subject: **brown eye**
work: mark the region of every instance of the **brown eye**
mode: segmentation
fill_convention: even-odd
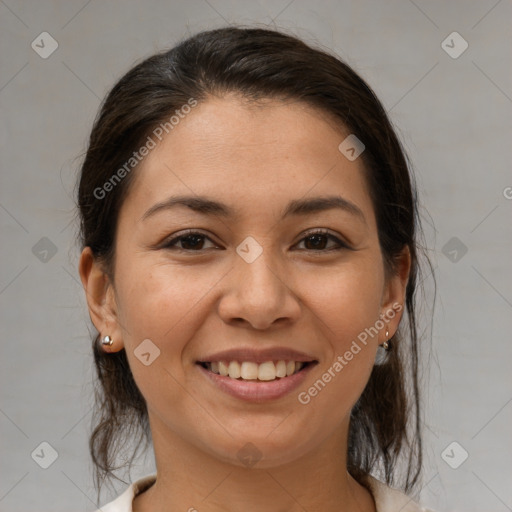
[[[299,244],[304,243],[304,249],[308,251],[325,252],[344,249],[349,249],[349,246],[338,238],[327,231],[318,231],[309,234],[300,241]],[[211,239],[203,233],[193,231],[189,231],[184,234],[179,235],[164,243],[161,248],[184,251],[199,252],[209,247],[203,247],[207,241],[211,242],[216,248]]]
[[[163,244],[162,248],[171,249],[175,249],[185,251],[195,251],[197,252],[203,250],[204,248],[205,241],[211,241],[209,237],[199,232],[190,231],[185,234],[180,235],[173,238],[167,242]]]
[[[318,231],[309,234],[300,241],[299,244],[304,242],[306,251],[307,250],[324,252],[332,250],[337,250],[349,247],[339,239],[333,235],[326,231]],[[327,247],[329,242],[334,242],[335,246]]]
[[[186,235],[188,236],[180,237],[179,241],[182,245],[181,249],[182,248],[187,250],[202,249],[204,244],[205,237],[202,235]]]

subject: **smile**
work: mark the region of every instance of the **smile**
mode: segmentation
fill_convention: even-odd
[[[277,361],[267,361],[260,364],[252,361],[245,361],[241,362],[235,361],[226,361],[200,362],[199,364],[207,370],[215,374],[233,379],[249,381],[272,381],[291,376],[301,371],[304,367],[311,363],[299,361],[291,361],[279,360]]]
[[[200,372],[214,388],[239,400],[255,403],[262,403],[286,397],[303,384],[310,370],[315,367],[318,361],[296,361],[280,359],[276,361],[266,361],[259,363],[252,361],[244,361],[240,362],[235,360],[230,361],[224,360],[208,362],[203,361],[197,362],[196,367]]]

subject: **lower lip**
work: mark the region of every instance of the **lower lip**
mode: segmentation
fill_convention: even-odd
[[[263,402],[280,398],[290,393],[302,384],[309,372],[315,365],[310,363],[299,372],[287,377],[276,379],[272,381],[261,381],[255,380],[247,381],[234,379],[211,372],[199,364],[197,366],[207,378],[216,385],[223,391],[230,395],[242,400],[250,402]]]

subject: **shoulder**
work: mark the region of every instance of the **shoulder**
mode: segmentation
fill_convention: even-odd
[[[124,492],[113,501],[103,506],[95,512],[132,512],[132,506],[134,498],[139,494],[143,492],[153,484],[156,480],[156,473],[148,475],[131,484]]]
[[[397,490],[390,487],[371,476],[367,476],[367,483],[374,498],[376,505],[377,512],[396,512],[398,509],[401,512],[434,512],[429,509],[422,507],[405,494]]]

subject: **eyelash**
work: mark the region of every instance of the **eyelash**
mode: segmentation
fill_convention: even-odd
[[[319,253],[337,251],[350,248],[347,244],[326,230],[316,230],[308,233],[297,243],[300,243],[307,239],[316,235],[321,235],[325,236],[329,239],[334,241],[340,246],[334,248],[314,250],[316,249],[302,249],[306,251]],[[204,250],[185,249],[176,247],[176,243],[191,236],[200,236],[214,243],[208,236],[198,231],[189,230],[184,233],[164,243],[161,247],[166,249],[189,253],[194,252],[201,252]]]

